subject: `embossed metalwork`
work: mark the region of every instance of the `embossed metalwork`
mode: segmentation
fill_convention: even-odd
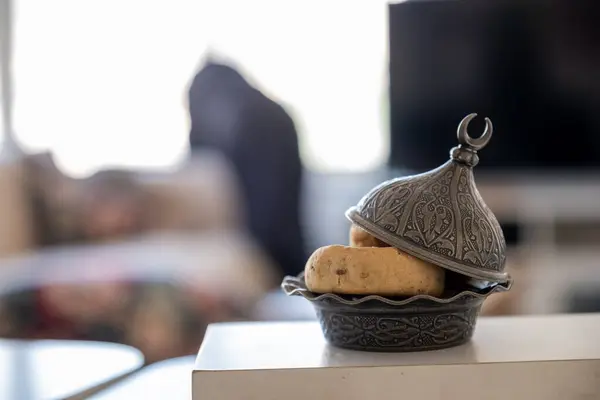
[[[378,185],[363,197],[356,207],[349,209],[346,214],[351,221],[381,240],[415,256],[456,272],[478,279],[503,283],[510,278],[504,271],[506,244],[502,230],[495,216],[486,205],[476,187],[472,169],[479,161],[477,152],[489,142],[493,129],[491,121],[486,117],[486,127],[482,136],[475,139],[469,136],[467,129],[469,123],[477,114],[470,114],[460,122],[457,133],[459,145],[451,150],[451,159],[440,167],[425,173],[391,180]]]
[[[333,345],[354,350],[390,352],[407,352],[443,349],[460,345],[470,340],[474,332],[476,321],[481,305],[457,310],[456,306],[447,305],[445,310],[434,310],[436,312],[407,314],[401,313],[396,310],[387,310],[383,307],[368,313],[359,313],[340,310],[334,305],[327,307],[317,307],[317,314],[326,340]]]
[[[446,304],[460,301],[464,298],[474,298],[484,300],[493,293],[509,291],[512,285],[512,279],[502,283],[494,283],[486,285],[483,289],[479,289],[473,286],[467,286],[464,290],[458,291],[446,288],[444,295],[439,297],[423,294],[402,298],[386,297],[378,295],[350,296],[344,296],[333,293],[315,293],[308,290],[305,283],[303,272],[296,277],[292,276],[286,276],[281,283],[282,290],[289,296],[301,296],[314,303],[324,301],[334,302],[342,304],[346,306],[360,306],[368,302],[377,302],[384,303],[393,307],[404,307],[422,300],[429,301],[440,304]]]
[[[474,332],[477,318],[483,302],[490,294],[508,290],[512,283],[495,284],[482,291],[466,290],[443,299],[424,295],[401,299],[392,299],[374,295],[368,296],[342,296],[334,294],[316,294],[307,290],[304,279],[300,277],[286,277],[281,286],[286,294],[301,296],[310,301],[315,308],[324,336],[329,343],[336,346],[355,350],[393,352],[426,351],[454,347],[469,341]]]

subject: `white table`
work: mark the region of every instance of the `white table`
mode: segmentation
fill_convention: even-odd
[[[150,365],[112,386],[94,396],[89,397],[90,400],[130,400],[134,399],[153,400],[161,400],[165,399],[174,400],[187,400],[191,399],[191,379],[195,356],[187,356],[172,359],[160,362]]]
[[[468,344],[450,349],[417,353],[372,353],[344,350],[326,345],[317,322],[243,323],[214,324],[209,327],[195,365],[192,381],[194,399],[297,400],[303,399],[386,400],[405,398],[445,400],[465,398],[495,400],[541,400],[600,399],[600,314],[529,317],[492,317],[480,319],[473,340]]]
[[[96,342],[41,340],[36,341],[0,340],[0,399],[36,400],[41,399],[59,399],[74,395],[90,388],[131,372],[141,367],[144,361],[143,355],[137,350],[131,347],[117,344]]]

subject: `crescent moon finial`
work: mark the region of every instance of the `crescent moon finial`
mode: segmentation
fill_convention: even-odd
[[[487,145],[492,135],[493,131],[493,127],[492,123],[490,119],[486,117],[485,120],[485,128],[483,133],[480,137],[476,138],[471,137],[468,132],[468,126],[471,120],[472,120],[478,115],[475,113],[471,113],[463,118],[458,127],[457,131],[457,135],[459,143],[464,146],[472,149],[476,151],[480,150]]]

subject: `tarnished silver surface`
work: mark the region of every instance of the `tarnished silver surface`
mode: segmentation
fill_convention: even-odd
[[[320,294],[311,292],[307,289],[304,279],[301,275],[297,277],[286,277],[282,283],[282,290],[289,296],[301,296],[310,301],[314,307],[325,338],[331,345],[356,350],[386,352],[407,352],[443,349],[460,345],[471,339],[481,307],[485,299],[491,294],[508,290],[511,285],[511,281],[493,284],[483,289],[467,288],[454,292],[447,292],[440,298],[424,295],[413,296],[408,298],[389,298],[376,295],[363,296],[339,295],[331,293]]]
[[[391,298],[378,295],[340,295],[333,293],[317,293],[309,291],[306,285],[303,274],[298,276],[286,276],[282,282],[281,287],[285,294],[289,296],[301,296],[312,302],[317,302],[325,300],[333,301],[346,306],[357,306],[364,303],[371,302],[378,302],[383,303],[389,306],[400,307],[407,306],[413,303],[417,304],[421,301],[427,301],[439,304],[449,304],[457,301],[463,298],[470,298],[484,300],[492,294],[509,291],[512,285],[512,279],[502,283],[493,283],[482,288],[472,287],[466,287],[462,290],[454,293],[445,293],[445,296],[437,297],[424,294],[403,298]]]
[[[361,199],[357,206],[349,209],[345,214],[350,220],[377,238],[414,256],[453,271],[477,279],[496,282],[505,282],[510,279],[504,270],[506,245],[502,230],[495,216],[485,203],[476,187],[472,170],[479,160],[477,151],[482,149],[490,140],[493,130],[492,122],[487,117],[484,133],[478,138],[472,138],[467,131],[469,122],[478,114],[469,114],[459,124],[457,134],[459,145],[450,151],[450,160],[436,169],[417,175],[393,179],[375,187]]]

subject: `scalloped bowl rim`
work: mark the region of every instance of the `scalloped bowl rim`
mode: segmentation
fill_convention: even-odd
[[[484,293],[479,293],[469,290],[464,290],[449,298],[440,298],[425,294],[412,296],[403,300],[394,300],[378,295],[368,295],[352,300],[348,300],[334,293],[327,293],[319,294],[309,291],[304,282],[303,273],[296,277],[292,276],[286,276],[283,280],[281,286],[282,290],[289,296],[301,296],[312,302],[319,302],[329,299],[334,300],[341,304],[353,306],[372,301],[378,301],[393,306],[405,306],[410,304],[419,300],[426,300],[441,304],[450,304],[464,297],[473,297],[483,300],[494,293],[509,291],[513,283],[511,279],[504,283],[496,283]]]

